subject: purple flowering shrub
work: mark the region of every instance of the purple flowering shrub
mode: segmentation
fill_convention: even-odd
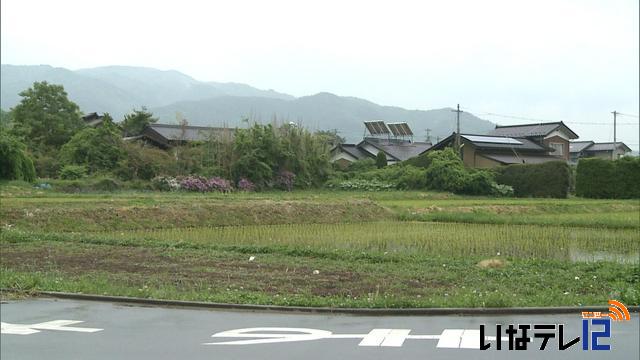
[[[278,174],[275,180],[276,184],[280,187],[288,191],[292,191],[293,188],[296,175],[293,173],[289,171],[283,170]]]
[[[241,178],[238,182],[237,186],[239,190],[249,192],[251,192],[255,190],[255,184],[249,180],[245,178]]]
[[[225,192],[230,192],[232,188],[231,182],[225,179],[218,177],[214,177],[210,179],[205,178],[200,176],[188,176],[180,179],[180,188],[187,191],[208,192],[214,191]]]
[[[207,188],[208,186],[208,191],[231,192],[232,188],[231,182],[228,180],[218,177],[213,177],[206,182]]]
[[[207,180],[203,177],[197,176],[188,176],[180,179],[180,186],[182,190],[191,191],[206,192],[208,188],[206,182],[207,184]]]

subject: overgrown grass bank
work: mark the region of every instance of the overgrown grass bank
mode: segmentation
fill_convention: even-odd
[[[361,222],[377,221],[392,218],[392,213],[371,201],[362,199],[323,201],[277,200],[257,200],[229,201],[214,199],[206,201],[187,198],[172,202],[132,205],[112,204],[108,202],[53,203],[43,204],[32,204],[22,207],[12,204],[0,210],[3,225],[10,225],[18,229],[60,232],[84,232],[131,229],[178,228],[204,226],[240,226],[248,224],[285,224],[318,223]]]

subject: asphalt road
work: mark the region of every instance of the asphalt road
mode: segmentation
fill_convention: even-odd
[[[558,329],[545,350],[539,350],[543,338],[533,338],[526,351],[508,350],[509,342],[504,330],[510,324],[564,324],[564,342],[582,335],[582,314],[497,316],[369,316],[329,315],[229,311],[133,306],[100,302],[45,299],[31,299],[4,303],[0,306],[2,329],[0,348],[1,359],[295,359],[499,359],[504,358],[541,359],[640,359],[640,320],[636,312],[630,321],[611,323],[611,336],[600,339],[598,343],[612,346],[610,351],[583,350],[583,340],[564,351],[558,351]],[[479,327],[486,323],[487,339],[492,345],[490,349],[482,351],[478,349],[480,342]],[[503,324],[501,350],[495,350],[496,324]],[[603,326],[593,325],[596,332]]]

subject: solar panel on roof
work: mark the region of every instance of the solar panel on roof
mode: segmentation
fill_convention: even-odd
[[[397,123],[389,123],[387,124],[394,136],[411,136],[414,134],[413,133],[406,122],[401,122]]]
[[[499,137],[483,136],[465,135],[461,136],[472,142],[490,143],[503,144],[518,145],[522,145],[523,143],[515,139],[507,137]]]
[[[401,127],[403,132],[404,132],[406,136],[412,136],[413,134],[413,133],[409,126],[406,122],[402,122],[404,123],[400,123],[400,127]]]
[[[371,135],[376,135],[389,134],[389,130],[383,121],[366,121],[364,122],[365,126]]]
[[[397,126],[395,123],[389,123],[387,125],[391,131],[394,136],[398,136],[401,135]]]

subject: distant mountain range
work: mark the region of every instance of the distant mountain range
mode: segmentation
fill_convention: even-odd
[[[44,65],[32,66],[2,65],[0,77],[0,107],[6,111],[21,101],[18,93],[28,88],[36,81],[45,81],[63,85],[71,100],[77,103],[83,112],[108,112],[117,120],[134,108],[146,106],[164,123],[174,123],[178,117],[187,119],[191,125],[215,125],[242,126],[242,119],[247,118],[252,121],[267,122],[274,120],[299,123],[313,130],[324,129],[336,129],[344,136],[353,141],[361,137],[364,132],[363,120],[383,120],[389,122],[408,122],[416,135],[416,140],[424,140],[426,129],[430,129],[433,140],[450,135],[455,127],[455,114],[448,108],[423,111],[380,105],[359,98],[338,96],[330,93],[323,93],[299,98],[272,90],[261,90],[244,84],[232,83],[203,82],[176,71],[163,71],[151,68],[112,66],[73,71]],[[486,133],[494,128],[494,124],[466,112],[461,114],[461,130],[468,133]]]

